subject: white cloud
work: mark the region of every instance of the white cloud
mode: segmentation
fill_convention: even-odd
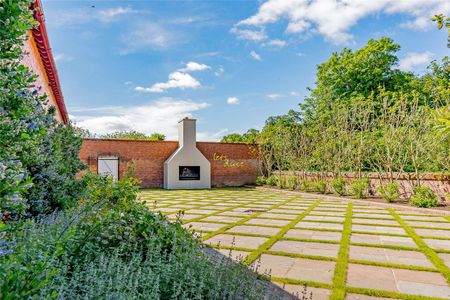
[[[236,36],[240,39],[249,40],[257,42],[265,40],[267,37],[265,31],[259,30],[260,31],[244,29],[239,29],[235,27],[234,26],[231,30],[232,33],[236,34]]]
[[[223,136],[228,132],[228,128],[224,128],[216,132],[198,132],[197,135],[197,140],[200,141],[212,141],[216,142],[220,141]]]
[[[123,15],[132,14],[130,13],[134,13],[138,12],[129,7],[116,7],[114,8],[110,8],[98,11],[98,17],[101,22],[105,23],[109,23],[115,21],[119,17]]]
[[[254,51],[251,51],[250,54],[251,57],[256,60],[261,61],[262,59],[260,55]]]
[[[181,89],[185,89],[189,88],[194,89],[201,87],[201,83],[187,72],[202,71],[207,70],[212,68],[207,65],[191,61],[187,63],[185,67],[178,70],[169,74],[167,82],[154,83],[151,87],[147,87],[137,86],[134,90],[138,92],[149,93],[160,93],[165,91],[169,89],[173,89],[177,88]]]
[[[219,76],[223,75],[224,71],[225,71],[223,67],[221,66],[217,68],[214,74],[216,75],[214,76],[221,77]]]
[[[159,132],[165,134],[168,139],[177,139],[177,135],[178,121],[187,116],[192,117],[192,113],[207,108],[208,104],[204,102],[195,102],[187,100],[178,100],[170,98],[165,98],[144,105],[127,107],[119,106],[115,107],[78,109],[77,113],[94,114],[88,115],[75,114],[76,125],[97,134],[103,134],[117,131],[134,130],[148,134]],[[71,110],[73,114],[75,110]]]
[[[404,24],[403,27],[410,27],[421,29],[432,26],[432,22],[428,18],[437,13],[450,14],[450,1],[446,0],[379,0],[375,1],[365,0],[313,0],[309,1],[303,0],[268,0],[261,4],[256,14],[238,22],[232,29],[237,32],[252,31],[255,27],[260,32],[264,32],[267,25],[283,21],[287,21],[287,25],[285,31],[288,34],[311,33],[323,35],[326,39],[338,44],[349,42],[353,37],[348,31],[360,20],[368,16],[381,13],[390,14],[403,14],[408,16],[412,19]]]
[[[236,105],[240,104],[240,102],[239,98],[238,98],[234,96],[230,96],[232,97],[228,97],[227,102],[230,105]]]
[[[60,62],[67,61],[65,62],[73,61],[74,59],[74,57],[66,54],[64,53],[59,53],[55,52],[53,55],[54,61],[56,62]]]
[[[143,87],[139,86],[134,89],[138,92],[151,93],[160,93],[165,91],[169,89],[179,88],[180,89],[192,88],[193,89],[197,88],[201,86],[200,82],[190,75],[190,74],[178,71],[169,74],[169,78],[167,82],[154,83],[151,87]]]
[[[296,54],[298,57],[302,57],[306,55],[305,54],[301,52],[299,52]]]
[[[273,93],[269,94],[267,94],[266,97],[270,99],[275,100],[281,98],[285,97],[284,96],[283,94]]]
[[[72,26],[81,25],[92,22],[100,22],[106,24],[115,22],[119,20],[122,16],[139,13],[139,11],[135,10],[130,7],[125,7],[120,6],[116,7],[112,7],[104,9],[92,8],[83,8],[67,10],[52,10],[46,11],[47,17],[46,21],[48,22],[49,26],[65,27]]]
[[[423,66],[428,64],[432,59],[434,55],[433,53],[427,51],[425,52],[419,53],[411,52],[406,54],[406,56],[399,61],[399,69],[403,71],[413,71],[417,69],[419,67],[423,67]]]
[[[278,39],[275,39],[267,41],[264,45],[269,46],[277,47],[282,48],[287,45],[287,42],[283,40]]]
[[[125,47],[121,50],[121,54],[125,55],[131,53],[144,51],[149,50],[162,50],[181,42],[180,38],[176,36],[176,34],[166,29],[155,23],[147,22],[138,22],[133,26],[131,30],[121,35],[121,41]]]
[[[300,96],[300,93],[299,93],[295,91],[291,91],[290,94],[290,95],[295,97]]]
[[[185,68],[180,69],[179,71],[185,72],[200,71],[207,70],[211,68],[211,67],[205,64],[198,63],[196,62],[192,62],[192,61],[187,63]]]

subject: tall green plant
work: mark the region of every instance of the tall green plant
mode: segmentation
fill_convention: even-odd
[[[47,97],[35,83],[37,76],[21,63],[24,55],[23,48],[24,41],[28,38],[27,31],[36,25],[29,7],[31,1],[23,0],[0,2],[0,155],[0,217],[5,220],[27,215],[29,216],[47,213],[67,205],[73,195],[74,176],[80,169],[82,165],[77,156],[82,142],[75,134],[74,128],[70,125],[64,126],[56,121],[54,107],[46,108],[48,104]]]

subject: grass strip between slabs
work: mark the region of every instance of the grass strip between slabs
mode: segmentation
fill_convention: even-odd
[[[256,259],[260,256],[262,252],[267,251],[272,245],[283,237],[287,231],[288,231],[292,228],[307,215],[317,206],[319,205],[321,200],[318,200],[310,206],[310,207],[300,214],[288,224],[281,229],[277,234],[264,243],[255,251],[254,251],[243,260],[243,264],[245,265],[249,265]]]
[[[232,223],[224,227],[205,236],[199,240],[204,241],[215,236],[219,234],[225,233],[227,230],[239,225],[242,225],[249,220],[254,218],[265,212],[266,211],[261,211],[263,212],[258,212],[248,216],[234,223]],[[270,207],[269,210],[283,205],[297,198],[298,197],[294,196],[286,200],[276,204]]]
[[[393,209],[388,209],[392,215],[399,223],[415,242],[419,248],[435,266],[442,274],[449,284],[450,282],[450,270],[447,266],[442,260],[436,253],[436,252],[425,243],[420,236],[416,234],[414,230],[408,225],[406,223]]]
[[[348,203],[345,219],[344,226],[342,233],[341,242],[340,248],[338,253],[338,257],[334,272],[332,293],[330,296],[330,300],[340,300],[345,299],[346,289],[346,284],[347,272],[349,256],[349,247],[352,230],[352,213],[353,203]]]
[[[444,298],[430,297],[418,295],[414,295],[398,293],[394,292],[378,290],[369,289],[365,288],[347,287],[346,289],[348,294],[349,293],[361,294],[374,297],[380,297],[396,299],[413,300],[447,300]]]

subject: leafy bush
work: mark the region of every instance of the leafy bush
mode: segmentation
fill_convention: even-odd
[[[205,254],[199,242],[177,222],[171,223],[162,214],[154,214],[141,204],[137,203],[135,181],[127,178],[114,183],[111,179],[90,174],[80,181],[86,190],[78,206],[63,212],[51,214],[39,220],[35,219],[24,222],[8,222],[2,229],[4,241],[0,246],[0,282],[2,298],[9,299],[40,298],[75,299],[263,299],[267,288],[258,281],[256,273],[251,272],[242,265],[232,263],[227,259],[221,259]]]
[[[64,126],[55,120],[55,107],[46,108],[48,103],[47,96],[40,94],[39,87],[35,86],[36,77],[22,64],[24,40],[28,39],[27,31],[31,29],[36,23],[29,8],[30,0],[0,1],[0,18],[2,26],[0,26],[0,95],[0,199],[0,219],[7,220],[42,215],[57,209],[63,208],[76,201],[73,197],[78,193],[73,188],[74,176],[83,167],[78,157],[81,144],[81,139],[74,134],[74,128],[70,125]]]
[[[367,195],[369,183],[368,179],[364,178],[360,178],[362,179],[354,179],[350,184],[350,190],[353,196],[356,198],[362,199],[367,197]]]
[[[285,176],[281,176],[281,175],[277,177],[278,181],[277,183],[277,187],[282,188],[282,189],[286,187],[287,185],[287,177]]]
[[[388,202],[393,202],[399,198],[399,187],[398,183],[394,183],[388,183],[385,185],[383,185],[379,186],[378,191],[382,197],[384,199]]]
[[[431,188],[424,186],[418,186],[414,188],[414,194],[411,198],[410,201],[411,205],[426,208],[433,207],[437,206],[438,201],[438,197],[437,196],[431,189]]]
[[[341,196],[345,195],[346,191],[346,183],[343,177],[338,177],[334,179],[333,179],[331,183],[331,185],[335,193]]]
[[[273,175],[269,177],[268,177],[266,181],[267,185],[272,186],[277,186],[279,185],[278,180],[279,182],[278,177],[277,177]]]
[[[256,182],[255,182],[257,186],[262,186],[266,184],[266,178],[263,176],[259,176],[256,178]]]
[[[316,192],[323,194],[326,194],[327,190],[327,185],[326,181],[322,180],[319,180],[313,184],[313,191]]]
[[[291,190],[296,190],[298,185],[298,177],[296,176],[291,176],[287,178],[287,183],[286,187]]]
[[[300,190],[305,192],[310,191],[312,190],[314,183],[312,181],[308,180],[301,180],[299,183],[299,188]]]

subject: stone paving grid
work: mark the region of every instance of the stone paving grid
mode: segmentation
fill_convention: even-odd
[[[261,264],[260,271],[270,270],[273,281],[291,292],[300,291],[304,282],[314,290],[314,299],[328,299],[338,284],[334,274],[342,244],[344,222],[349,203],[338,200],[323,200],[313,196],[309,197],[279,192],[249,189],[214,189],[210,190],[176,191],[153,190],[141,192],[141,197],[150,207],[163,213],[170,219],[175,219],[178,211],[183,210],[182,220],[185,227],[196,232],[201,240],[225,254],[233,257],[248,265],[257,261]],[[348,299],[377,299],[363,294],[389,297],[406,298],[412,295],[450,299],[449,275],[450,259],[450,217],[423,214],[401,210],[396,211],[383,208],[354,203],[350,206],[351,216],[351,233],[348,245],[348,262],[343,263],[346,273],[345,289]],[[417,244],[418,237],[444,267],[436,267],[436,259],[431,260]],[[395,217],[395,213],[417,236],[415,241]]]

